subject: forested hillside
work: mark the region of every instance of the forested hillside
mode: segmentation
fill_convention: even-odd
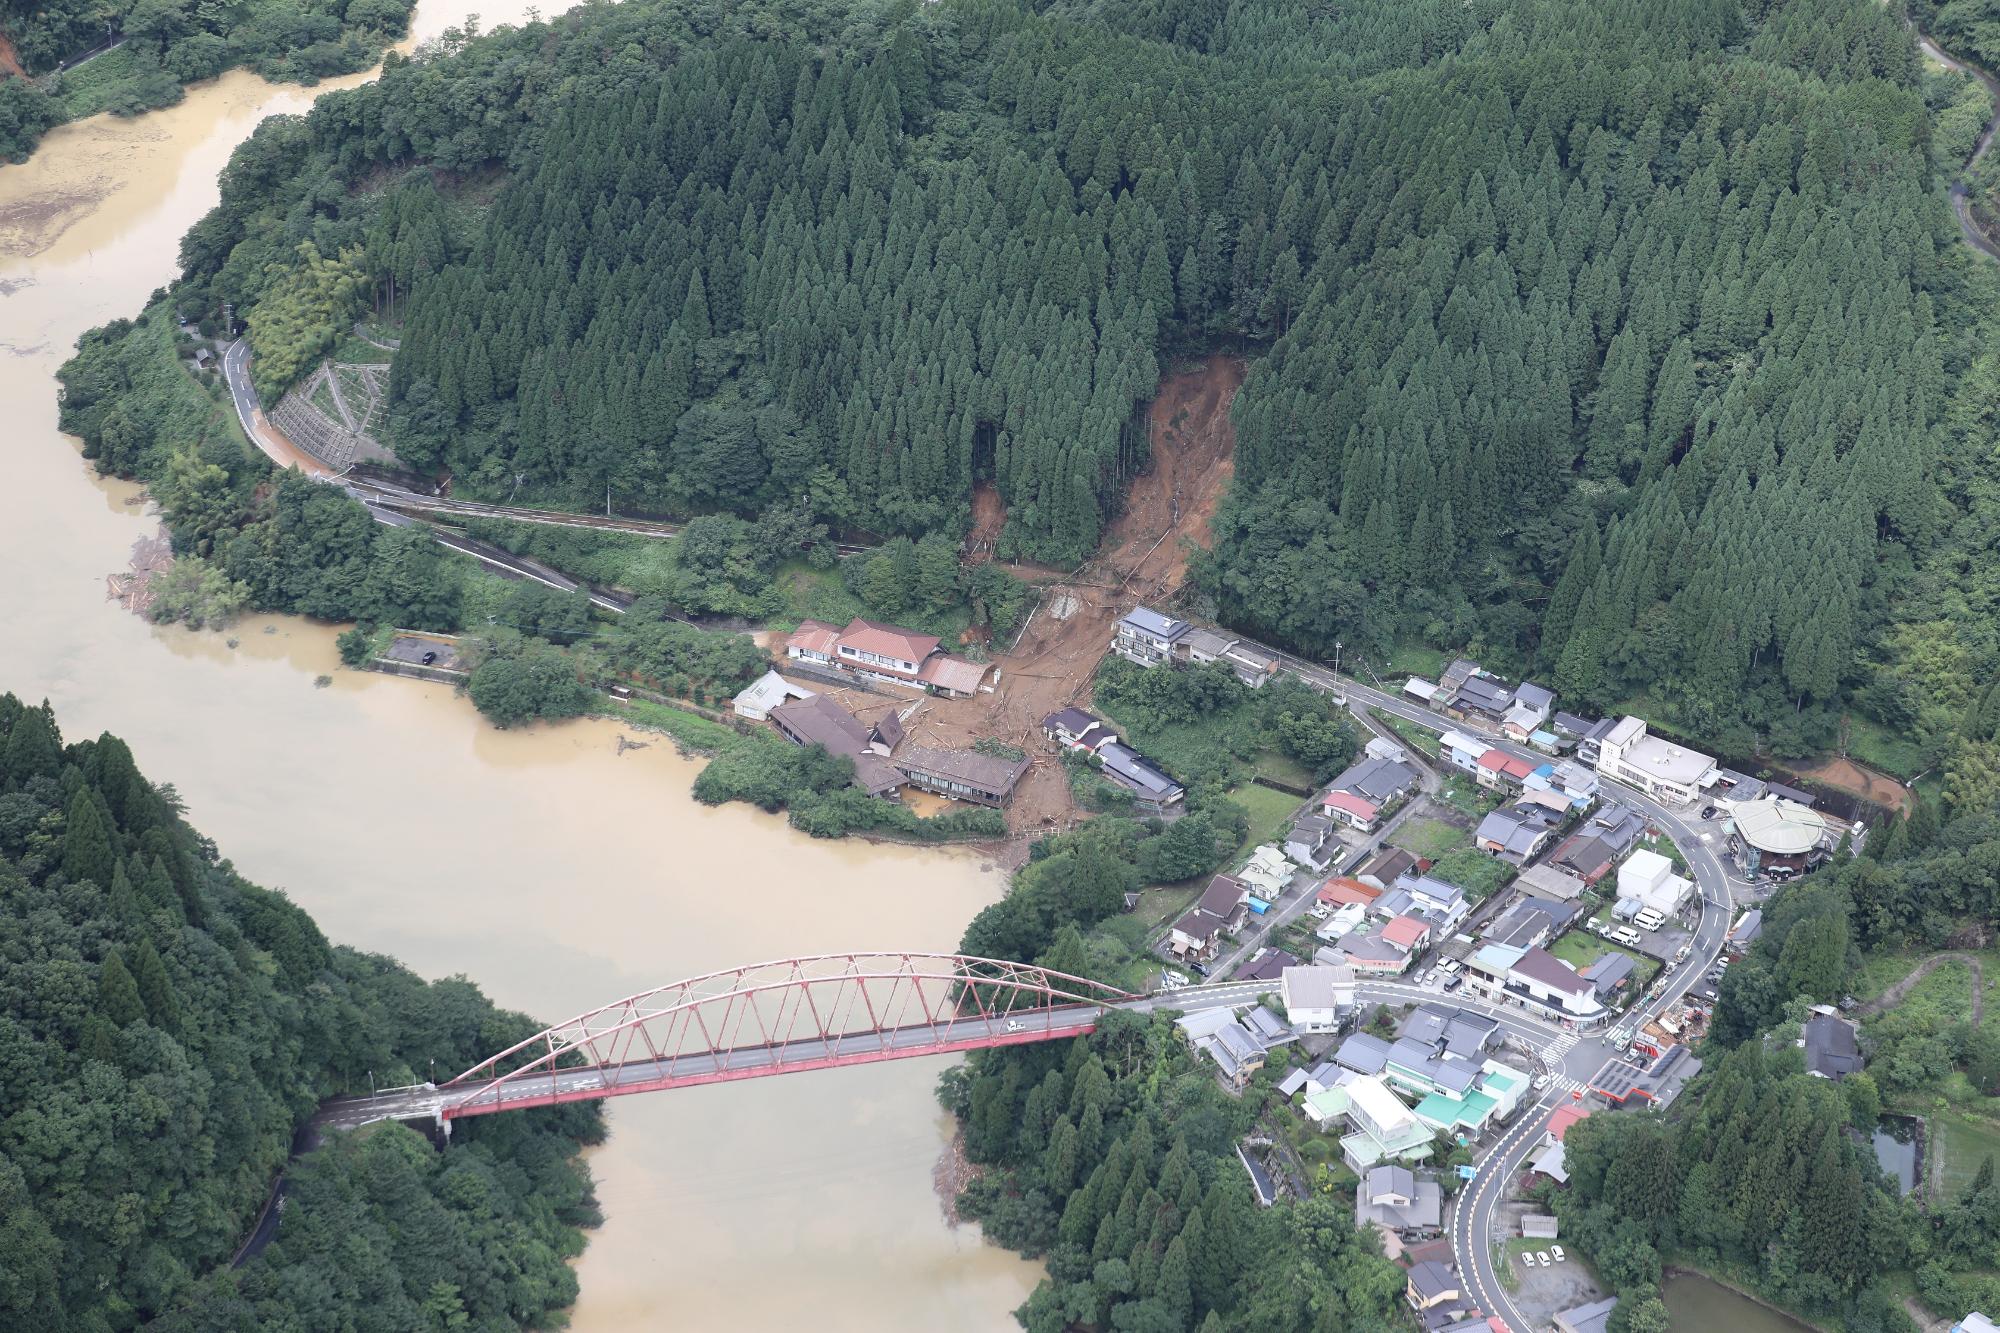
[[[270,80],[305,82],[366,69],[392,40],[405,34],[415,0],[241,0],[225,5],[185,0],[0,0],[0,42],[11,48],[19,73],[0,62],[0,162],[24,160],[48,127],[105,111],[127,116],[180,101],[184,86],[244,65]],[[87,63],[36,82],[26,76],[45,75],[108,43],[122,39],[122,44]]]
[[[292,379],[365,307],[404,328],[393,374],[392,442],[413,465],[449,470],[462,490],[594,507],[768,514],[883,535],[965,530],[974,486],[990,482],[1009,510],[1001,551],[1065,562],[1087,555],[1147,448],[1139,417],[1162,353],[1227,344],[1256,354],[1236,408],[1236,476],[1193,591],[1221,620],[1313,654],[1345,647],[1376,664],[1399,644],[1468,650],[1499,669],[1542,672],[1580,707],[1634,706],[1729,753],[1820,751],[1852,708],[1904,741],[1911,775],[1964,750],[1965,682],[2000,668],[1985,548],[1991,507],[1994,284],[1961,254],[1943,197],[1913,40],[1898,11],[1866,0],[1685,0],[1617,6],[1567,0],[1355,4],[956,0],[934,5],[754,3],[701,12],[635,0],[460,44],[265,127],[234,158],[219,207],[187,236],[174,303],[186,314],[246,310],[267,389]]]
[[[276,1243],[240,1269],[229,1271],[303,1122],[327,1095],[420,1081],[436,1069],[456,1071],[536,1030],[533,1020],[498,1010],[463,978],[428,984],[388,959],[330,945],[301,909],[244,881],[180,818],[172,788],[147,781],[116,737],[64,744],[51,711],[0,694],[0,1326],[12,1330],[123,1330],[146,1324],[175,1333],[314,1327],[378,1330],[542,1327],[574,1299],[572,1258],[596,1212],[577,1147],[601,1135],[597,1114],[575,1108],[494,1118],[461,1131],[441,1154],[414,1131],[390,1124],[343,1136],[290,1169],[291,1192]]]

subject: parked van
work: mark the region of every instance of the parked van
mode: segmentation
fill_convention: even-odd
[[[1663,925],[1665,920],[1664,916],[1654,909],[1648,908],[1639,912],[1635,918],[1635,923],[1638,928],[1645,931],[1655,931]]]
[[[1618,927],[1610,933],[1610,938],[1619,943],[1631,947],[1636,947],[1642,942],[1639,933],[1630,927]]]

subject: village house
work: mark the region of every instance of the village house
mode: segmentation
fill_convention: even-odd
[[[809,693],[768,708],[767,718],[777,731],[798,746],[819,745],[832,754],[848,757],[854,764],[856,786],[874,796],[891,796],[908,784],[952,799],[992,807],[1005,806],[1030,766],[1028,759],[1009,760],[966,749],[943,749],[905,742],[903,723],[893,711],[885,712],[871,728],[826,696]]]
[[[1499,1003],[1511,1004],[1560,1020],[1595,1019],[1606,1011],[1596,998],[1595,987],[1566,963],[1538,947],[1525,948],[1489,943],[1476,950],[1466,961],[1463,972],[1471,989]]]
[[[1534,766],[1497,748],[1488,748],[1478,758],[1475,776],[1481,786],[1494,790],[1520,789],[1534,772]]]
[[[1168,663],[1173,659],[1175,646],[1192,628],[1189,623],[1143,607],[1137,607],[1118,621],[1112,647],[1121,656],[1149,668]]]
[[[1615,724],[1599,741],[1595,766],[1600,775],[1637,788],[1659,800],[1683,804],[1693,802],[1719,775],[1713,758],[1649,734],[1644,720],[1628,715]]]
[[[1525,949],[1542,945],[1558,935],[1581,912],[1577,904],[1549,902],[1523,894],[1483,927],[1482,936],[1486,942]]]
[[[953,698],[967,698],[978,692],[988,668],[941,651],[938,637],[855,617],[842,629],[818,620],[803,620],[786,642],[786,655],[791,660],[822,669]]]
[[[773,706],[767,718],[779,733],[799,746],[819,745],[831,754],[849,758],[854,764],[854,785],[872,796],[891,797],[904,785],[905,776],[879,754],[880,736],[827,696],[814,694]]]
[[[1340,938],[1338,945],[1345,964],[1355,972],[1378,976],[1396,976],[1407,970],[1412,961],[1411,950],[1387,940],[1385,924],[1366,931],[1350,933]]]
[[[1071,706],[1049,715],[1042,720],[1041,726],[1046,739],[1063,748],[1095,753],[1101,746],[1119,739],[1102,720],[1085,710]]]
[[[1479,771],[1479,760],[1491,747],[1488,743],[1457,731],[1445,731],[1440,738],[1440,753],[1449,764],[1475,776]]]
[[[1329,880],[1320,887],[1316,894],[1318,902],[1337,907],[1354,903],[1369,908],[1385,892],[1381,887],[1347,877],[1338,877]]]
[[[1203,627],[1190,627],[1171,644],[1171,654],[1176,659],[1196,664],[1219,662],[1231,670],[1242,683],[1252,688],[1259,688],[1276,674],[1278,662],[1273,655],[1247,641]]]
[[[1145,812],[1162,813],[1183,800],[1186,790],[1148,758],[1115,739],[1104,742],[1096,751],[1104,777],[1133,794],[1135,806]]]
[[[993,807],[1004,806],[1031,765],[1027,758],[1007,759],[969,750],[936,748],[910,743],[895,751],[892,763],[915,786],[952,799]]]
[[[1224,935],[1239,928],[1246,915],[1247,887],[1228,875],[1215,875],[1195,905],[1170,927],[1169,948],[1176,958],[1205,962],[1215,956]]]
[[[1361,1180],[1356,1202],[1356,1218],[1359,1225],[1374,1225],[1399,1236],[1410,1237],[1435,1233],[1442,1223],[1442,1190],[1436,1177],[1428,1172],[1420,1174],[1400,1165],[1386,1164],[1370,1169]]]
[[[1268,946],[1260,946],[1245,964],[1233,971],[1232,980],[1243,982],[1278,981],[1284,971],[1297,966],[1301,960],[1285,950]]]
[[[1383,890],[1403,876],[1427,867],[1427,863],[1420,864],[1414,855],[1400,848],[1386,846],[1379,849],[1354,868],[1352,880]]]
[[[1420,952],[1431,939],[1431,926],[1427,921],[1415,916],[1399,916],[1384,923],[1381,929],[1381,936],[1386,943],[1407,953]]]
[[[1553,865],[1543,863],[1525,868],[1515,881],[1517,887],[1546,901],[1558,903],[1576,903],[1588,887],[1582,879]]]
[[[766,721],[772,709],[788,701],[810,698],[815,692],[783,679],[776,670],[768,670],[732,699],[732,710],[735,715],[754,721]]]
[[[1533,682],[1524,682],[1515,689],[1512,702],[1502,717],[1500,730],[1503,734],[1514,740],[1524,742],[1541,729],[1550,716],[1555,696],[1553,692]]]
[[[1289,827],[1284,844],[1284,854],[1294,863],[1306,869],[1322,870],[1341,846],[1332,837],[1335,825],[1332,819],[1325,815],[1308,813],[1297,817]]]
[[[1459,659],[1452,662],[1440,676],[1438,689],[1430,704],[1449,716],[1497,726],[1514,700],[1514,690],[1470,660]]]
[[[1418,1314],[1460,1301],[1462,1294],[1462,1286],[1456,1274],[1443,1264],[1436,1261],[1426,1261],[1412,1266],[1408,1273],[1406,1284],[1406,1301]]]
[[[1539,852],[1555,835],[1556,816],[1548,810],[1530,803],[1504,807],[1488,813],[1475,831],[1475,843],[1478,849],[1520,867]]]
[[[1798,1045],[1805,1051],[1806,1072],[1814,1076],[1837,1081],[1863,1069],[1865,1061],[1860,1051],[1857,1038],[1858,1027],[1827,1006],[1815,1006],[1803,1026]]]
[[[1603,955],[1580,970],[1578,975],[1592,984],[1596,998],[1600,1004],[1611,1008],[1617,999],[1617,992],[1630,982],[1636,971],[1636,964],[1632,956],[1621,951],[1613,951]]]
[[[1385,918],[1401,915],[1417,915],[1429,922],[1435,935],[1441,936],[1453,930],[1470,911],[1471,905],[1462,888],[1426,875],[1405,875],[1373,903],[1371,911]]]
[[[1288,889],[1295,873],[1294,867],[1277,848],[1266,844],[1254,849],[1244,866],[1234,873],[1248,887],[1253,898],[1251,909],[1261,913]]]
[[[1351,766],[1333,779],[1321,801],[1328,817],[1337,818],[1361,831],[1370,831],[1389,807],[1417,788],[1420,776],[1407,764],[1385,757],[1371,756]]]
[[[1530,1165],[1533,1171],[1546,1175],[1560,1185],[1568,1182],[1564,1136],[1574,1124],[1591,1114],[1591,1108],[1579,1103],[1571,1102],[1559,1107],[1551,1117],[1539,1145],[1539,1152]]]
[[[1674,918],[1688,902],[1694,890],[1693,881],[1674,873],[1673,862],[1664,855],[1643,848],[1633,852],[1618,869],[1617,892],[1621,915],[1634,915],[1649,909],[1668,919]]]
[[[1280,975],[1280,993],[1289,1023],[1297,1030],[1308,1033],[1338,1030],[1343,1014],[1354,1010],[1356,998],[1354,973],[1350,968],[1321,966],[1287,966]]]
[[[1319,939],[1332,943],[1338,942],[1344,936],[1364,929],[1366,921],[1366,908],[1360,903],[1347,903],[1333,910],[1314,931]]]
[[[1523,787],[1529,791],[1559,796],[1566,808],[1580,813],[1588,810],[1600,794],[1600,783],[1596,774],[1583,765],[1572,760],[1565,760],[1539,766],[1524,780]]]
[[[1308,1118],[1324,1128],[1344,1119],[1351,1129],[1340,1141],[1344,1160],[1358,1174],[1385,1162],[1409,1162],[1427,1159],[1436,1149],[1434,1130],[1419,1120],[1379,1078],[1345,1072],[1335,1084],[1307,1097],[1303,1106]]]
[[[1751,908],[1742,913],[1727,936],[1726,948],[1731,955],[1740,956],[1752,946],[1762,934],[1762,911],[1758,908]]]
[[[1611,1296],[1558,1312],[1554,1319],[1555,1333],[1606,1333],[1611,1313],[1619,1305],[1619,1297]]]
[[[1611,804],[1602,806],[1572,832],[1547,859],[1545,864],[1581,879],[1586,885],[1594,887],[1641,838],[1647,827],[1644,817],[1627,807]]]
[[[1239,1021],[1231,1009],[1225,1007],[1189,1013],[1175,1021],[1192,1047],[1214,1061],[1225,1083],[1233,1089],[1241,1089],[1266,1062],[1268,1046],[1260,1029],[1245,1021]],[[1265,1011],[1257,1007],[1250,1012],[1250,1019]],[[1279,1032],[1279,1040],[1290,1040],[1290,1033]]]

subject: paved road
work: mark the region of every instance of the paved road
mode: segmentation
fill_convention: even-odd
[[[222,358],[223,371],[238,417],[247,436],[281,468],[296,467],[306,475],[319,480],[330,480],[337,475],[334,470],[293,443],[270,425],[264,414],[249,373],[249,349],[246,339],[239,338],[227,347]]]
[[[1478,1173],[1454,1201],[1450,1227],[1455,1259],[1475,1303],[1522,1333],[1533,1328],[1501,1284],[1492,1254],[1498,1207],[1525,1159],[1532,1153],[1553,1110],[1622,1058],[1617,1044],[1687,992],[1721,953],[1734,911],[1731,881],[1707,839],[1676,811],[1633,789],[1618,787],[1614,798],[1641,811],[1680,848],[1701,896],[1701,916],[1687,959],[1677,967],[1670,964],[1652,998],[1638,1004],[1606,1032],[1579,1035],[1547,1065],[1554,1078],[1536,1100],[1517,1113],[1516,1122],[1477,1159]],[[1538,764],[1548,757],[1462,722],[1453,721],[1413,702],[1332,673],[1319,665],[1287,657],[1288,668],[1305,680],[1375,709],[1441,732],[1451,728],[1479,736],[1506,752]]]
[[[1219,979],[1224,978],[1249,959],[1275,931],[1293,921],[1317,900],[1317,887],[1321,877],[1300,872],[1294,876],[1284,895],[1258,920],[1256,926],[1226,955],[1210,966],[1211,974]],[[1374,853],[1405,821],[1422,813],[1427,807],[1421,802],[1412,802],[1380,828],[1359,847],[1350,849],[1334,864],[1336,873],[1343,873]],[[1267,991],[1272,988],[1269,982],[1263,983]]]
[[[1965,181],[1989,149],[2000,126],[2000,81],[1982,67],[1950,56],[1927,35],[1919,34],[1919,44],[1923,51],[1948,69],[1973,74],[1985,87],[1994,100],[1995,114],[1978,141],[1974,151],[1950,187],[1951,203],[1966,242],[1980,252],[2000,261],[2000,250],[1975,223],[1971,215],[1968,190]]]

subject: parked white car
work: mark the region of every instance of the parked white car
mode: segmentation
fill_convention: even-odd
[[[1551,1245],[1551,1252],[1556,1262],[1566,1262],[1566,1256],[1563,1248],[1559,1245]]]
[[[1461,966],[1461,961],[1454,957],[1447,957],[1438,964],[1439,969],[1447,974],[1457,973]]]
[[[1533,1258],[1543,1267],[1549,1267],[1551,1262],[1549,1254],[1545,1251],[1535,1252]]]

